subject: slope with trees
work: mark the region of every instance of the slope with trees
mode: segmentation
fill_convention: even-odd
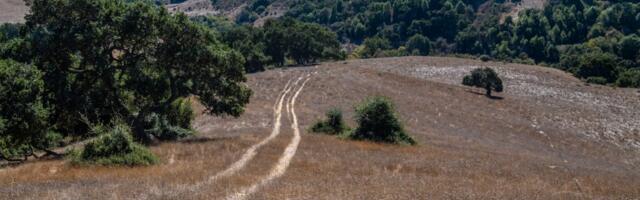
[[[438,54],[468,54],[509,61],[548,65],[574,73],[577,77],[585,79],[600,79],[609,84],[622,83],[617,85],[626,87],[635,85],[624,79],[634,77],[639,61],[640,7],[640,3],[636,1],[571,1],[565,0],[551,1],[542,9],[527,9],[519,12],[517,19],[503,14],[510,11],[509,4],[505,1],[437,0],[411,0],[401,1],[379,0],[316,0],[290,2],[288,11],[285,16],[292,17],[303,21],[321,24],[334,30],[342,43],[362,44],[362,48],[356,50],[353,57],[377,57]],[[613,56],[614,67],[602,72],[604,74],[588,74],[578,73],[583,67],[590,68],[579,60],[590,59],[585,55],[606,54],[605,57]],[[272,1],[257,1],[253,3],[261,6],[248,6],[245,10],[250,13],[259,13],[262,7],[268,6]],[[420,48],[416,51],[418,43]]]
[[[229,46],[241,52],[245,57],[247,62],[245,65],[247,72],[263,71],[267,66],[272,65],[279,67],[285,66],[288,60],[292,60],[295,64],[304,65],[313,63],[319,60],[340,59],[345,58],[340,48],[340,43],[337,38],[336,34],[327,28],[315,23],[306,23],[290,18],[268,20],[262,27],[254,27],[247,25],[238,25],[223,18],[213,17],[197,17],[192,20],[206,25],[220,32],[220,40]]]
[[[45,148],[49,146],[41,144],[52,141],[51,133],[56,133],[65,138],[77,139],[93,137],[91,129],[94,124],[109,123],[119,120],[130,126],[136,141],[146,143],[156,139],[173,139],[188,135],[190,128],[190,111],[184,106],[186,98],[195,97],[206,107],[210,114],[239,116],[250,99],[251,92],[244,84],[243,56],[238,52],[230,49],[220,42],[213,31],[192,21],[184,15],[172,15],[162,8],[145,2],[129,3],[123,0],[78,0],[74,1],[58,0],[35,0],[30,3],[31,13],[26,18],[26,26],[20,29],[21,34],[4,42],[0,51],[1,58],[16,61],[3,61],[2,68],[7,78],[2,86],[23,95],[11,95],[6,98],[25,98],[2,100],[2,113],[15,112],[19,119],[3,119],[0,139],[9,145],[2,145],[2,152],[12,152],[14,156],[26,156],[31,152],[20,149]],[[23,86],[29,90],[18,90]]]

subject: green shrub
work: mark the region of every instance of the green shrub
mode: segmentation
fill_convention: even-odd
[[[158,158],[146,148],[144,146],[134,143],[131,135],[131,131],[130,127],[122,123],[116,123],[107,133],[102,135],[97,139],[87,144],[82,152],[72,152],[69,154],[72,158],[72,163],[79,164],[117,165],[133,166],[140,165],[150,165],[158,163]]]
[[[588,77],[586,80],[587,83],[596,84],[604,85],[608,82],[606,78],[602,77]]]
[[[406,43],[407,50],[413,54],[416,55],[424,55],[422,56],[429,55],[431,52],[431,48],[432,48],[430,40],[426,37],[420,34],[415,34],[414,36],[410,37]]]
[[[640,69],[635,69],[637,70],[628,70],[620,74],[620,75],[616,83],[616,85],[620,86],[621,87],[640,87]]]
[[[168,117],[173,120],[172,126],[173,125],[178,126],[186,129],[190,128],[191,124],[191,122],[194,118],[194,112],[191,106],[191,101],[187,98],[180,98],[172,102],[172,103],[170,108],[168,112]]]
[[[616,70],[618,63],[618,58],[614,55],[609,53],[597,52],[593,52],[591,53],[583,54],[579,61],[580,66],[575,70],[575,75],[581,78],[587,78],[587,82],[591,77],[600,77],[605,79],[605,83],[614,82],[616,79]],[[594,80],[600,81],[601,79],[599,78]]]
[[[349,134],[348,138],[359,140],[368,140],[378,142],[414,145],[416,141],[406,134],[394,111],[394,107],[388,98],[381,97],[375,97],[367,100],[356,107],[356,119],[359,126]]]
[[[32,154],[34,148],[39,149],[50,148],[50,145],[57,142],[49,139],[60,139],[48,134],[50,129],[49,118],[51,109],[45,101],[46,85],[42,78],[44,73],[33,66],[24,64],[11,60],[0,60],[0,159],[10,159],[20,157],[21,159]]]
[[[491,57],[487,55],[481,55],[479,58],[481,61],[486,62],[490,61],[491,59]]]
[[[398,49],[385,50],[379,51],[372,57],[378,58],[395,57],[400,57],[407,56],[410,54],[402,47]]]
[[[383,57],[385,56],[383,56],[377,55],[382,51],[388,50],[392,49],[392,46],[388,39],[376,36],[371,38],[366,38],[363,43],[364,48],[361,51],[359,56],[362,58]],[[395,52],[387,52],[383,54],[392,54]]]
[[[326,113],[326,121],[320,121],[315,124],[311,127],[311,131],[317,133],[324,133],[332,135],[337,135],[343,133],[345,130],[349,129],[348,128],[344,122],[342,113],[343,112],[338,109],[332,109]]]
[[[155,113],[150,114],[146,119],[148,128],[144,130],[146,134],[152,135],[158,139],[164,141],[168,141],[175,140],[187,137],[195,134],[195,132],[188,127],[183,127],[177,124],[176,123],[176,118],[171,118],[170,116],[162,115]]]

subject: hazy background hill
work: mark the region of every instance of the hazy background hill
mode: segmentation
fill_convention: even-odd
[[[232,18],[233,19],[248,5],[254,1],[250,0],[155,0],[159,3],[165,4],[167,8],[172,11],[178,11],[187,13],[189,15],[220,15]],[[23,0],[2,0],[0,3],[0,23],[7,22],[22,22],[28,10]],[[546,0],[525,0],[512,4],[512,10],[506,13],[513,16],[517,16],[518,11],[530,8],[542,8],[546,2]],[[268,9],[269,9],[268,16],[281,15],[289,8],[286,6],[296,2],[292,0],[278,0],[269,3]],[[481,6],[482,4],[491,1],[485,0],[480,1],[476,1],[475,6]]]

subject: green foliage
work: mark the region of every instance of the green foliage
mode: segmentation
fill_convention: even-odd
[[[363,44],[364,48],[362,52],[361,53],[360,57],[364,58],[368,58],[377,57],[377,54],[381,53],[383,51],[387,50],[392,49],[391,43],[387,39],[380,37],[371,37],[373,38],[369,38],[365,39]]]
[[[405,44],[408,38],[417,33],[422,34],[430,38],[442,37],[451,40],[455,37],[455,33],[469,25],[473,17],[471,6],[459,1],[453,2],[442,0],[434,0],[430,1],[420,0],[401,1],[381,0],[357,0],[353,1],[335,0],[328,0],[324,1],[301,1],[293,4],[286,15],[305,21],[313,22],[325,25],[335,30],[341,38],[346,38],[351,41],[359,43],[365,39],[378,35],[389,39],[393,44],[394,48]]]
[[[485,55],[497,59],[530,64],[543,63],[557,66],[562,69],[574,71],[580,67],[578,61],[581,56],[572,51],[572,46],[587,46],[615,55],[622,64],[615,73],[621,73],[629,69],[637,67],[640,61],[639,55],[640,41],[637,35],[640,28],[640,1],[551,1],[542,9],[530,9],[520,12],[516,20],[510,17],[503,18],[504,14],[512,9],[508,1],[481,1],[419,0],[398,1],[382,0],[358,0],[354,1],[332,0],[323,1],[303,1],[292,3],[286,15],[305,21],[322,24],[336,31],[341,41],[347,43],[363,44],[364,48],[356,50],[353,57],[358,58],[365,58],[403,55],[398,47],[406,46],[409,54],[427,54],[423,52],[417,53],[415,44],[417,40],[422,38],[413,36],[420,35],[433,39],[432,51],[441,54],[460,54]],[[608,74],[597,74],[606,78],[608,83],[615,82]],[[476,12],[482,3],[482,12]]]
[[[19,24],[3,23],[5,24],[0,24],[0,43],[19,37],[20,33],[20,28],[21,30],[24,26],[23,24]]]
[[[0,60],[0,158],[7,159],[13,157],[19,157],[28,155],[32,153],[34,148],[40,149],[47,148],[54,145],[60,138],[49,131],[49,126],[48,121],[50,113],[49,109],[43,101],[43,97],[45,93],[45,84],[42,79],[43,73],[33,66],[21,64],[10,60]]]
[[[486,62],[490,61],[491,59],[491,57],[487,55],[481,55],[479,58],[481,61]]]
[[[638,57],[640,50],[640,37],[634,34],[631,35],[627,36],[626,36],[621,40],[619,45],[620,47],[620,54],[622,58],[630,60],[634,60]]]
[[[198,16],[192,18],[192,20],[220,32],[220,40],[230,47],[240,52],[245,57],[245,71],[249,73],[264,71],[269,61],[269,57],[265,55],[266,47],[264,35],[262,29],[257,28],[247,25],[238,25],[230,21],[225,18],[209,16]]]
[[[236,23],[250,23],[258,19],[259,16],[254,12],[253,12],[246,10],[242,10],[238,15],[236,18]]]
[[[138,136],[139,138],[152,139],[150,138],[145,138],[145,136],[152,136],[160,140],[165,141],[175,140],[194,135],[196,133],[191,128],[191,122],[194,118],[194,115],[189,98],[178,98],[165,111],[157,113],[152,113],[146,116],[144,123],[145,125],[144,134]]]
[[[85,146],[83,151],[79,153],[71,153],[72,163],[79,164],[119,165],[131,166],[144,165],[151,165],[159,162],[158,158],[146,148],[138,144],[134,143],[131,134],[131,129],[127,125],[120,123],[116,123],[106,133],[101,133],[99,138],[94,141],[90,142]]]
[[[292,59],[298,64],[307,64],[315,62],[318,60],[337,59],[344,59],[344,54],[340,49],[340,44],[335,33],[324,27],[313,23],[304,23],[291,18],[277,19],[268,20],[263,27],[258,28],[248,25],[228,25],[228,22],[214,17],[197,17],[193,19],[198,22],[206,25],[221,32],[221,40],[226,44],[243,54],[246,61],[244,69],[248,72],[255,72],[262,71],[269,65],[284,66],[288,59]]]
[[[394,107],[389,99],[382,97],[376,97],[368,99],[356,107],[356,118],[358,125],[358,127],[350,133],[349,138],[357,140],[368,140],[378,142],[413,145],[417,142],[409,136],[404,130],[394,111]]]
[[[384,50],[378,51],[375,55],[375,57],[399,57],[406,56],[410,55],[408,51],[403,47],[401,47],[397,49]]]
[[[171,140],[175,140],[187,137],[196,134],[189,126],[182,126],[174,119],[169,116],[159,114],[155,113],[151,113],[145,120],[145,128],[143,133],[150,136],[154,136],[156,138],[164,141]],[[146,135],[142,135],[138,137],[143,137]],[[150,140],[150,138],[145,138],[146,140]]]
[[[608,82],[606,78],[602,77],[588,77],[586,80],[587,83],[596,84],[604,85]]]
[[[31,63],[44,73],[44,89],[47,93],[40,96],[51,108],[51,127],[55,127],[55,131],[70,136],[86,136],[90,127],[81,121],[96,122],[111,121],[115,118],[121,118],[131,124],[137,139],[144,141],[145,128],[149,125],[148,119],[155,114],[162,116],[171,124],[175,122],[186,123],[184,118],[174,120],[169,108],[176,100],[190,96],[197,96],[210,113],[237,116],[242,113],[252,92],[242,83],[246,81],[242,67],[244,60],[241,54],[228,48],[217,40],[216,33],[192,21],[182,14],[172,15],[163,8],[144,2],[126,3],[122,0],[33,0],[31,4],[31,12],[27,17],[23,36],[16,44],[19,54],[10,56]]]
[[[279,20],[270,20],[265,23],[264,28],[264,36],[267,48],[265,54],[271,57],[272,63],[279,66],[283,66],[287,57],[291,58],[299,64],[307,64],[314,62],[318,59],[340,59],[340,44],[335,33],[317,24],[309,23],[305,23],[289,18]]]
[[[621,73],[629,69],[637,67],[640,61],[639,55],[640,39],[636,34],[640,33],[640,1],[551,1],[542,9],[530,9],[519,12],[518,18],[504,17],[504,13],[512,9],[508,1],[492,1],[411,0],[405,1],[377,0],[357,0],[353,1],[335,0],[322,1],[293,1],[288,4],[289,8],[285,16],[323,25],[334,30],[341,42],[363,46],[352,53],[352,58],[367,58],[411,55],[446,54],[471,54],[477,56],[485,55],[495,59],[528,64],[543,63],[574,72],[581,67],[579,60],[582,55],[573,53],[573,46],[585,46],[591,49],[582,53],[592,52],[594,49],[615,55],[621,64],[615,73]],[[284,27],[277,27],[270,30],[267,39],[277,38],[265,46],[275,64],[282,65],[292,56],[287,56],[286,42],[280,42],[290,30],[286,31]],[[266,15],[263,9],[275,2],[270,0],[254,0],[246,7],[247,15],[253,18]],[[609,78],[607,74],[599,74],[598,77],[606,77],[609,84],[616,80]],[[434,42],[427,45],[428,37]],[[304,34],[295,34],[303,38]]]
[[[620,75],[616,83],[616,85],[620,86],[621,87],[636,87],[636,88],[640,87],[640,69],[630,69],[620,74]]]
[[[320,121],[315,124],[311,127],[311,131],[317,133],[324,133],[332,135],[338,135],[343,133],[347,130],[349,129],[345,123],[343,119],[342,111],[338,109],[332,109],[326,113],[326,121]]]
[[[486,96],[491,97],[492,91],[501,92],[503,91],[503,86],[502,81],[494,70],[490,68],[480,68],[472,70],[470,75],[465,76],[463,79],[463,85],[477,87],[486,89]]]
[[[191,126],[191,122],[195,117],[194,110],[193,112],[191,100],[188,98],[179,98],[174,101],[170,106],[169,110],[167,111],[168,115],[169,118],[174,120],[174,121],[173,125],[178,126],[184,128],[188,128]]]
[[[578,68],[574,72],[576,76],[583,78],[595,77],[599,77],[604,78],[606,82],[612,82],[616,80],[617,76],[617,68],[618,60],[616,56],[612,54],[608,53],[598,52],[590,52],[581,56],[579,60],[579,64]]]
[[[428,38],[427,38],[420,34],[417,34],[413,36],[407,41],[406,47],[408,51],[412,54],[425,56],[430,54],[431,50],[431,43]]]

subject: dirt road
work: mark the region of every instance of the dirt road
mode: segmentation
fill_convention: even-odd
[[[296,112],[295,114],[295,104],[297,99],[299,95],[306,85],[310,78],[307,76],[306,80],[303,83],[299,88],[293,97],[291,97],[287,107],[288,112],[292,118],[292,122],[291,127],[294,133],[293,137],[278,161],[278,162],[272,169],[269,174],[258,182],[255,183],[248,187],[242,189],[238,192],[227,197],[226,199],[231,200],[243,200],[245,199],[257,191],[260,187],[265,185],[284,174],[289,166],[291,161],[293,157],[296,154],[301,138]]]

